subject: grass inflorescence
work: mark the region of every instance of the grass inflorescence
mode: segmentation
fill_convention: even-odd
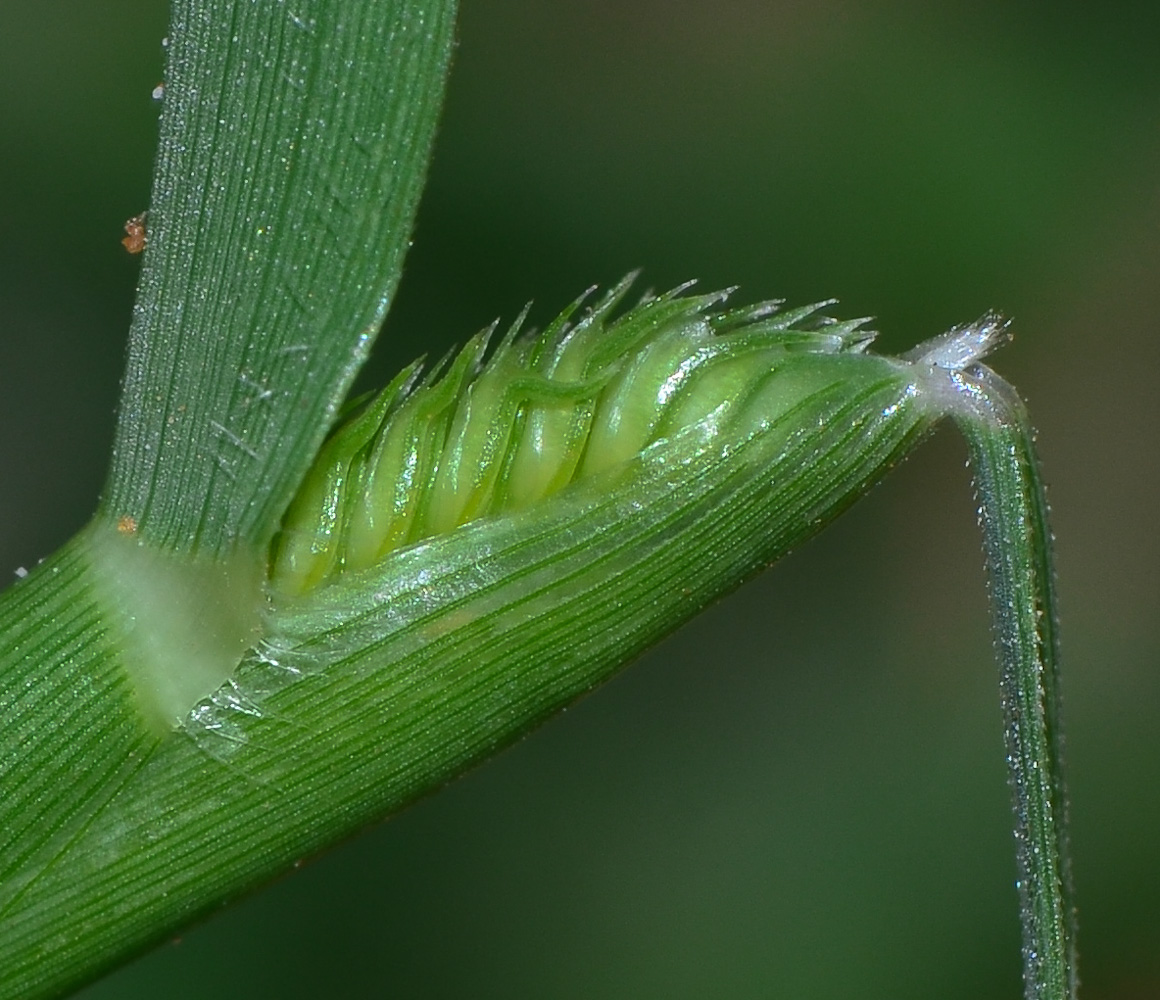
[[[525,509],[577,481],[613,471],[651,444],[710,418],[717,424],[769,417],[765,385],[788,356],[802,352],[829,354],[861,352],[873,338],[862,320],[839,322],[822,313],[829,301],[783,312],[779,300],[733,309],[723,308],[729,291],[686,296],[687,284],[660,295],[647,294],[633,307],[617,312],[633,283],[631,274],[575,319],[591,291],[577,299],[541,332],[521,332],[526,310],[496,342],[494,325],[475,336],[457,353],[425,371],[420,361],[409,366],[332,433],[290,508],[275,546],[272,577],[277,591],[291,595],[314,589],[344,570],[370,567],[395,549],[443,533],[475,519]]]

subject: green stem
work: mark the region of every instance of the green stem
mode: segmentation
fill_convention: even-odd
[[[1022,923],[1025,996],[1028,1000],[1072,1000],[1076,995],[1075,921],[1067,835],[1067,803],[1062,760],[1063,743],[1060,710],[1058,636],[1048,508],[1034,447],[1034,432],[1025,408],[1013,389],[984,365],[975,365],[954,377],[964,404],[953,414],[967,441],[973,464],[999,662],[1009,777],[1013,796],[1019,891]]]

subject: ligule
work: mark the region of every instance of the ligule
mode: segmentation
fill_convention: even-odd
[[[635,306],[616,316],[635,276],[630,275],[572,322],[590,292],[576,300],[540,334],[521,334],[522,314],[485,359],[495,326],[473,337],[453,358],[422,376],[419,361],[409,367],[330,436],[290,508],[275,546],[272,579],[277,594],[300,595],[334,579],[340,572],[372,567],[395,549],[447,532],[472,520],[526,509],[578,481],[614,474],[648,446],[710,419],[717,430],[768,420],[789,405],[793,392],[772,403],[762,385],[794,355],[858,354],[873,339],[862,320],[838,322],[819,312],[829,301],[782,312],[778,301],[722,311],[728,292],[685,296],[686,285],[657,296],[647,295]],[[764,410],[754,410],[754,398],[762,398]]]

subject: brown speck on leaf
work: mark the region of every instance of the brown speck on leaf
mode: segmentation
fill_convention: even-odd
[[[117,532],[123,535],[130,536],[136,534],[138,525],[136,519],[129,515],[121,515],[117,521]]]
[[[127,235],[120,241],[129,253],[134,254],[140,253],[144,248],[146,241],[146,232],[145,225],[146,211],[126,221],[124,228]]]

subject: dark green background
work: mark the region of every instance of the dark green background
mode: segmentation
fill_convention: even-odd
[[[1160,4],[833,1],[810,3],[496,0],[466,4],[444,127],[401,294],[374,366],[381,379],[429,342],[442,347],[536,297],[540,322],[584,287],[642,265],[648,284],[742,285],[741,297],[842,298],[842,315],[876,315],[885,350],[902,348],[995,306],[1015,316],[1017,339],[994,363],[1024,391],[1039,427],[1057,537],[1085,1000],[1140,1000],[1160,996],[1160,651],[1157,523],[1160,294]],[[963,445],[946,431],[819,539],[664,643],[619,679],[486,767],[91,988],[85,997],[745,998],[987,998],[1019,995],[1017,922],[997,692]],[[85,522],[102,482],[138,262],[119,247],[121,222],[147,205],[166,12],[163,0],[3,0],[0,32],[0,573],[36,562]]]

